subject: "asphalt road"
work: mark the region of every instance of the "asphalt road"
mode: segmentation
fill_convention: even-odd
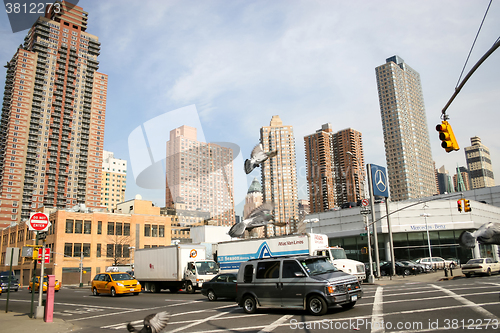
[[[325,316],[315,317],[304,311],[274,309],[268,310],[260,309],[255,315],[248,315],[231,300],[222,300],[210,302],[198,292],[194,294],[162,292],[158,294],[142,293],[138,296],[126,295],[116,297],[91,295],[90,289],[83,290],[64,288],[56,294],[56,300],[54,317],[63,319],[81,328],[80,332],[126,332],[125,324],[131,322],[139,326],[146,315],[166,310],[172,314],[166,332],[195,332],[199,333],[232,332],[321,332],[330,331],[349,332],[354,331],[367,332],[465,332],[481,329],[481,332],[500,332],[500,275],[490,277],[481,277],[465,278],[426,284],[419,283],[384,286],[364,285],[364,296],[353,309],[332,308]],[[16,293],[11,293],[9,309],[15,312],[29,313],[31,294],[24,290]],[[0,299],[0,311],[5,309],[5,293]]]

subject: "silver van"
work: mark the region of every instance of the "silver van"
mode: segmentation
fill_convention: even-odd
[[[237,303],[247,313],[251,314],[256,312],[257,308],[283,308],[306,309],[313,315],[324,315],[330,306],[339,305],[345,308],[352,308],[363,295],[362,289],[356,277],[340,271],[334,267],[327,257],[323,257],[304,255],[306,256],[291,256],[257,259],[252,259],[241,264],[237,277]]]

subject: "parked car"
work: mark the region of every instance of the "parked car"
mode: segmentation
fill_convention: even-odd
[[[127,273],[121,272],[104,272],[96,275],[92,281],[91,285],[91,289],[94,296],[98,296],[102,293],[110,294],[114,297],[118,294],[134,293],[133,294],[138,296],[142,288],[139,282]]]
[[[470,259],[466,264],[462,266],[462,272],[468,279],[471,275],[482,274],[490,276],[494,272],[500,273],[500,263],[489,258],[479,258],[475,259]]]
[[[419,274],[420,273],[426,273],[430,271],[431,269],[431,268],[430,264],[426,265],[427,264],[420,264],[412,260],[401,260],[400,262],[405,265],[409,266],[413,266],[417,268]]]
[[[209,281],[203,283],[201,293],[207,297],[209,301],[214,301],[220,298],[227,298],[236,299],[236,286],[237,278],[236,274],[219,274]]]
[[[396,275],[400,275],[404,276],[413,275],[419,273],[419,269],[416,266],[412,265],[406,265],[401,262],[397,261],[396,260],[395,265]],[[392,267],[392,263],[391,262],[387,262],[380,266],[380,272],[382,276],[386,275],[390,275]]]
[[[40,286],[40,277],[38,276],[36,277],[35,278],[35,285],[33,289],[33,281],[30,281],[28,289],[29,292],[31,293],[34,288],[35,292],[39,292]],[[47,290],[48,277],[46,276],[44,276],[43,285],[43,292],[46,292]],[[61,285],[59,281],[57,280],[55,280],[55,284],[54,288],[55,292],[58,292],[60,289]]]
[[[252,259],[241,264],[237,277],[237,304],[250,314],[257,312],[257,308],[306,309],[313,315],[324,315],[330,306],[339,305],[347,309],[352,308],[363,295],[361,287],[356,277],[338,270],[326,257],[302,255],[304,256],[290,256],[256,259]]]
[[[7,291],[9,289],[16,292],[19,290],[19,282],[17,278],[11,278],[10,284],[10,288],[8,287],[9,285],[9,277],[7,276],[3,276],[1,277],[0,278],[0,286],[3,290]]]
[[[433,255],[432,259],[432,263],[430,257],[423,258],[416,260],[417,263],[427,265],[431,265],[432,269],[436,269],[453,268],[457,266],[457,262],[456,262],[452,260],[446,260],[440,257],[434,257]]]

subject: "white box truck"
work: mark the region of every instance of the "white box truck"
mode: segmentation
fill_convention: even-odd
[[[174,293],[184,288],[188,293],[194,293],[196,289],[201,289],[203,282],[210,280],[219,273],[219,269],[218,265],[215,261],[206,259],[205,246],[197,244],[180,244],[171,246],[136,250],[135,254],[134,271],[135,277],[147,291],[154,292],[159,292],[163,289],[168,289]]]
[[[221,242],[215,245],[213,251],[216,255],[217,261],[220,267],[221,273],[237,272],[241,263],[250,259],[304,254],[311,255],[321,255],[329,257],[336,268],[342,271],[356,276],[360,282],[366,278],[365,267],[363,263],[355,260],[347,259],[344,249],[337,247],[329,247],[328,242],[328,237],[323,234],[315,234],[309,233],[298,235],[289,235],[280,237],[266,238],[258,238],[225,242]]]

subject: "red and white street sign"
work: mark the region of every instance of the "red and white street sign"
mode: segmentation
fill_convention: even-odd
[[[51,263],[50,262],[50,248],[45,248],[45,257],[44,255],[45,260],[45,264]],[[41,264],[41,248],[38,253],[38,263]]]
[[[369,200],[365,198],[365,199],[362,200],[362,206],[366,207],[367,206],[369,205]]]
[[[32,213],[30,218],[28,222],[29,228],[29,230],[42,231],[47,231],[51,224],[49,221],[48,214],[37,212],[39,213]]]

